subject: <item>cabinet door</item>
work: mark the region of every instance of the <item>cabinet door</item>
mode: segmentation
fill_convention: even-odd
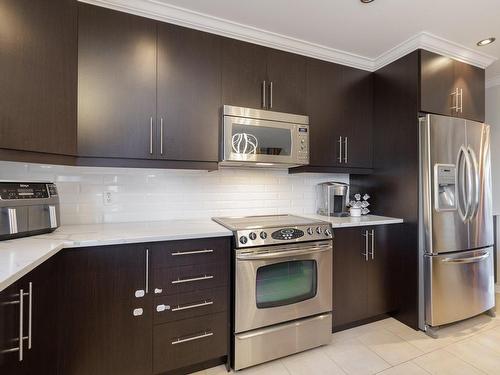
[[[372,168],[372,132],[373,110],[373,73],[345,66],[343,68],[342,91],[343,115],[342,126],[339,127],[338,133],[344,137],[344,155],[347,156],[347,161],[344,157],[343,165],[353,167]]]
[[[462,90],[461,106],[462,110],[456,115],[459,117],[476,121],[485,122],[485,70],[459,61],[454,61],[455,74],[455,86]]]
[[[77,3],[71,0],[34,1],[28,0],[1,0],[0,5],[1,23],[0,44],[0,147],[5,148],[50,153],[74,155],[76,151],[76,102],[77,80]]]
[[[152,145],[154,136],[156,113],[156,21],[85,4],[79,3],[78,34],[79,51],[78,58],[78,141],[79,155],[99,157],[151,158],[156,151]]]
[[[277,50],[269,49],[267,59],[267,74],[269,82],[269,87],[268,96],[268,109],[275,111],[302,114],[306,114],[306,57]]]
[[[325,62],[313,59],[307,59],[307,95],[306,99],[307,107],[307,113],[310,119],[310,164],[313,166],[332,166],[339,165],[338,156],[339,156],[338,129],[342,123],[342,106],[341,101],[342,97],[341,93],[342,81],[342,67],[339,65]]]
[[[51,258],[4,291],[0,293],[0,351],[11,349],[18,347],[20,332],[20,319],[22,319],[23,337],[22,359],[19,350],[7,352],[0,354],[0,374],[55,374],[57,370],[57,340],[55,340],[57,323],[57,315],[54,310],[57,303],[57,282],[56,259]],[[20,290],[23,290],[23,315],[20,315]]]
[[[363,319],[367,317],[367,266],[368,262],[364,254],[366,244],[363,235],[366,231],[359,228],[344,228],[342,229],[335,229],[334,234],[333,280],[333,329],[346,324]]]
[[[173,160],[208,161],[218,161],[219,131],[221,101],[221,59],[220,54],[221,38],[215,35],[184,28],[164,23],[158,23],[158,119],[159,123],[157,152],[161,158]]]
[[[20,329],[19,331],[20,321],[20,313],[19,294],[21,287],[20,283],[14,283],[0,293],[0,374],[22,374],[24,370],[24,363],[20,360],[19,345]]]
[[[451,95],[454,91],[456,87],[455,81],[454,60],[450,58],[424,50],[420,50],[420,57],[421,70],[420,75],[421,79],[420,90],[420,110],[424,112],[444,115],[449,116],[455,115],[456,111],[451,109],[454,104],[455,97]]]
[[[66,251],[61,254],[61,286],[59,320],[59,347],[60,365],[59,374],[134,374],[141,375],[151,373],[152,359],[152,320],[151,297],[148,292],[142,297],[135,297],[136,290],[146,291],[146,251],[142,245],[122,245],[91,248],[84,248]]]
[[[227,38],[223,40],[222,53],[222,104],[254,108],[262,108],[266,106],[263,103],[263,83],[266,79],[267,61],[268,48]]]
[[[393,248],[398,243],[397,238],[397,233],[400,229],[400,225],[386,225],[369,228],[371,253],[368,267],[367,286],[368,290],[367,294],[368,300],[368,316],[375,316],[393,311],[397,305],[395,289],[396,281],[396,275],[398,271],[398,249]]]

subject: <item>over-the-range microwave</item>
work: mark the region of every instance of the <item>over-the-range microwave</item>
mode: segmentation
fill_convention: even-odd
[[[252,167],[285,168],[309,164],[309,117],[307,116],[224,105],[223,110],[223,125],[221,147],[222,160],[218,164],[223,167],[229,166],[234,167]]]

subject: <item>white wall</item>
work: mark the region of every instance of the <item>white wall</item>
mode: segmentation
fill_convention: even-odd
[[[63,224],[73,224],[138,221],[150,221],[195,218],[208,218],[215,216],[291,213],[301,214],[315,212],[315,185],[320,182],[327,181],[349,182],[349,174],[308,174],[290,175],[285,171],[257,170],[222,170],[213,172],[195,171],[74,167],[4,162],[0,162],[0,180],[48,180],[56,182],[60,192],[61,208],[61,220]],[[111,191],[113,196],[113,204],[108,206],[103,204],[103,195],[104,191]]]
[[[500,215],[500,85],[489,87],[486,91],[486,122],[491,125],[491,149],[492,171],[493,199],[493,213],[496,215]]]

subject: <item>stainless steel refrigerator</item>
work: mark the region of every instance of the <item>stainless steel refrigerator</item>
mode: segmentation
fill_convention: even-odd
[[[494,252],[490,150],[490,127],[485,124],[457,118],[435,115],[428,115],[420,119],[420,208],[419,212],[420,284],[419,308],[420,328],[432,334],[440,326],[462,320],[488,311],[492,314],[495,303],[493,258]]]

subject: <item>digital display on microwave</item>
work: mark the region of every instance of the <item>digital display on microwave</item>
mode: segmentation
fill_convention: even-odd
[[[308,129],[306,128],[299,128],[299,130],[298,128],[299,132],[303,133],[307,133],[308,131]]]

